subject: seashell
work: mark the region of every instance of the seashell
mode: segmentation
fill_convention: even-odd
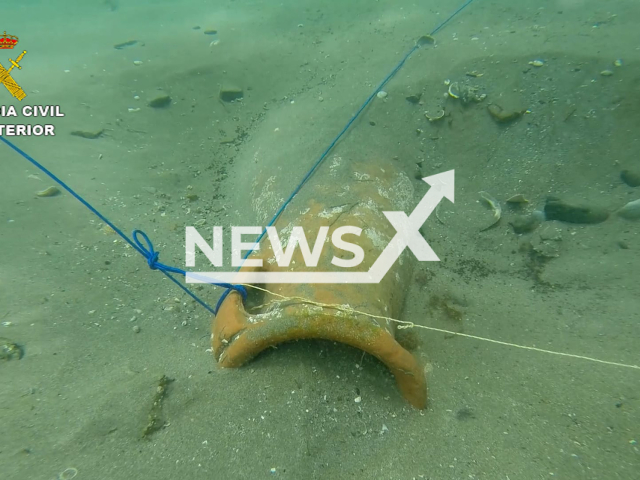
[[[618,215],[625,219],[632,220],[640,220],[640,199],[637,200],[632,201],[623,206],[622,208],[617,211]]]
[[[606,69],[602,71],[601,70],[600,75],[605,76],[611,76],[615,73],[612,70]]]
[[[381,99],[383,99],[387,98],[388,94],[386,91],[380,90],[382,91],[377,92],[376,96]]]
[[[445,115],[445,111],[443,110],[442,109],[439,113],[433,116],[429,115],[429,113],[425,111],[424,114],[426,118],[427,118],[429,122],[434,122],[443,119]]]
[[[458,89],[458,85],[455,81],[454,83],[450,83],[448,89],[448,95],[454,99],[458,99],[460,96]]]
[[[61,193],[59,188],[55,186],[51,186],[43,190],[36,192],[36,196],[41,197],[52,197],[57,195]]]
[[[479,192],[479,194],[484,201],[488,204],[491,209],[493,213],[493,222],[489,225],[480,231],[485,231],[489,229],[495,225],[500,221],[501,217],[502,210],[500,205],[498,201],[488,193],[484,191]]]
[[[539,59],[536,59],[527,63],[535,67],[539,67],[543,66],[545,62],[544,61]]]
[[[518,204],[522,204],[529,203],[529,199],[528,201],[522,194],[516,194],[506,200],[507,203]]]

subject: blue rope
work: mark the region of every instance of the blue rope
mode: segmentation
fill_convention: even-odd
[[[133,248],[139,253],[147,259],[147,263],[150,269],[160,271],[192,298],[210,312],[216,315],[218,308],[213,309],[177,280],[172,274],[187,275],[184,270],[166,265],[158,261],[159,256],[159,252],[155,250],[151,241],[147,235],[141,230],[134,230],[132,234],[133,240],[129,238],[126,234],[57,176],[25,152],[1,135],[0,140],[51,178],[111,228]],[[214,284],[225,288],[225,298],[231,290],[238,291],[245,300],[247,296],[246,289],[242,286],[219,282]]]

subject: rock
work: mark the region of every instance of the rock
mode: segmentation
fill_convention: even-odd
[[[148,106],[152,108],[165,108],[169,106],[172,102],[171,96],[167,95],[162,95],[153,99],[148,102]]]
[[[241,99],[243,98],[244,94],[243,90],[241,88],[234,86],[224,86],[220,88],[219,97],[222,101],[226,102],[230,102]]]
[[[636,220],[640,219],[640,199],[636,200],[628,203],[619,210],[617,211],[618,215],[625,219],[632,220]]]
[[[640,171],[623,170],[620,175],[621,178],[624,183],[631,187],[636,187],[640,186]]]
[[[595,224],[603,222],[609,217],[609,212],[602,208],[586,206],[577,206],[568,204],[555,197],[549,197],[545,205],[544,210],[546,220],[556,220],[569,223],[580,224]]]
[[[513,229],[516,234],[522,234],[529,233],[533,231],[539,226],[540,222],[538,217],[533,215],[519,215],[509,222]]]
[[[405,97],[408,102],[415,105],[419,103],[421,98],[421,93],[417,94],[415,94]]]
[[[138,42],[138,40],[130,40],[125,42],[124,42],[114,45],[114,48],[120,50],[126,47],[136,45]]]
[[[168,95],[162,95],[153,99],[148,102],[148,106],[152,108],[165,108],[169,106],[171,104],[172,100],[170,96]]]
[[[102,129],[98,129],[100,130],[91,131],[75,130],[69,133],[72,134],[70,135],[77,136],[82,138],[91,139],[96,139],[100,137],[104,132],[106,130]]]
[[[498,123],[504,124],[512,122],[518,119],[524,114],[525,110],[515,110],[505,109],[498,105],[494,104],[489,104],[487,109],[492,118]]]

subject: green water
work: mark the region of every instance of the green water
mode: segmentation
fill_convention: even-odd
[[[429,388],[428,408],[417,411],[402,397],[387,366],[358,350],[326,341],[295,342],[270,349],[240,369],[220,369],[211,351],[211,314],[158,271],[72,196],[6,144],[0,144],[0,476],[6,480],[96,479],[547,479],[635,479],[640,465],[639,341],[640,337],[640,223],[634,201],[638,201],[640,103],[637,24],[640,4],[631,1],[559,0],[475,0],[412,56],[355,121],[288,208],[299,211],[312,200],[336,207],[362,178],[341,172],[375,165],[380,178],[393,169],[411,181],[402,205],[408,216],[430,188],[420,178],[455,169],[455,203],[444,199],[419,230],[441,261],[420,263],[411,253],[413,280],[394,284],[394,295],[406,297],[400,320],[417,324],[396,336],[424,368]],[[2,137],[48,168],[127,234],[137,227],[147,233],[165,264],[185,269],[185,226],[224,227],[227,246],[232,225],[265,225],[354,114],[422,35],[428,34],[461,4],[447,1],[280,1],[4,0],[0,6],[0,32],[19,39],[14,49],[0,49],[0,63],[13,81],[27,96],[15,99],[7,76],[0,90]],[[23,106],[56,105],[64,116],[24,117]],[[191,288],[204,303],[214,306],[223,290],[209,284]],[[56,135],[13,135],[20,125],[50,125]],[[194,271],[217,271],[200,253]],[[502,210],[498,218],[479,192],[486,192]],[[63,191],[52,197],[43,192],[55,185]],[[231,271],[227,248],[221,270]],[[527,203],[506,202],[519,194]]]

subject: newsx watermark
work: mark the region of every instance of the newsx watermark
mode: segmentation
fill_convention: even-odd
[[[368,271],[343,271],[329,272],[309,270],[305,271],[236,271],[186,272],[186,283],[242,283],[246,284],[265,283],[379,283],[405,249],[409,248],[419,261],[439,261],[438,257],[421,234],[419,230],[444,197],[454,203],[454,169],[421,179],[431,186],[409,216],[404,211],[384,211],[383,213],[397,232],[380,254]],[[312,247],[302,227],[297,226],[292,229],[285,247],[275,227],[267,227],[266,235],[270,242],[278,267],[289,267],[295,248],[300,248],[306,267],[316,267],[328,237],[329,227],[320,227]],[[195,268],[196,247],[202,252],[213,266],[219,268],[223,266],[223,227],[213,227],[212,244],[202,236],[195,227],[187,226],[185,233],[185,262],[187,268]],[[364,250],[356,243],[347,241],[343,237],[349,234],[358,237],[362,234],[362,229],[355,226],[340,226],[331,233],[331,241],[336,248],[352,253],[354,257],[346,259],[332,257],[331,264],[346,269],[358,267],[364,259]],[[242,253],[251,250],[258,250],[259,245],[254,242],[244,242],[241,237],[246,234],[260,235],[264,229],[260,227],[236,227],[231,227],[231,254],[233,267],[262,267],[262,259],[254,258],[243,259]]]

